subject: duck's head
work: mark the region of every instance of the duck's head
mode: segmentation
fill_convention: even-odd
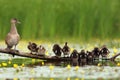
[[[28,44],[30,45],[28,46],[37,47],[37,44],[35,43],[29,42]]]
[[[11,21],[11,23],[17,24],[17,23],[21,24],[20,23],[16,18],[12,18]]]
[[[95,47],[94,50],[99,50],[99,48],[97,47]]]
[[[67,42],[65,42],[65,46],[67,46]]]
[[[107,46],[105,45],[103,45],[102,48],[107,48]]]
[[[80,51],[83,53],[85,53],[85,50],[83,49]]]
[[[41,45],[40,44],[39,49],[42,49],[45,48]]]
[[[72,53],[77,54],[78,54],[78,52],[75,48]]]

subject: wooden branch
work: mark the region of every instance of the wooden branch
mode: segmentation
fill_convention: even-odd
[[[116,57],[118,57],[120,54],[120,53],[119,53],[115,55],[110,58],[111,61],[115,61]]]
[[[32,58],[45,60],[48,61],[70,61],[72,60],[68,57],[59,57],[61,58],[56,57],[46,56],[47,55],[43,56],[39,56],[34,54],[31,54],[27,52],[21,52],[16,50],[10,49],[12,50],[0,49],[0,53],[10,54],[13,55],[11,54],[19,56],[24,57]],[[105,59],[107,60],[114,61],[116,60],[114,59],[120,55],[120,53],[119,53],[115,55],[110,58]]]
[[[0,53],[10,54],[13,55],[17,55],[18,56],[31,58],[40,59],[50,61],[70,61],[70,58],[66,58],[62,57],[60,58],[47,56],[46,55],[44,56],[40,56],[26,52],[22,52],[11,49],[12,50],[0,49]]]

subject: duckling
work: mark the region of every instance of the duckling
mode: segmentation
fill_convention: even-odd
[[[66,41],[65,44],[63,48],[62,47],[63,54],[64,52],[64,58],[67,54],[68,57],[70,53],[70,48],[68,46]]]
[[[42,56],[44,56],[46,51],[45,46],[44,48],[41,44],[38,48],[37,55]]]
[[[107,56],[110,52],[106,46],[107,45],[103,45],[103,46],[100,51],[100,56],[101,54],[102,58],[107,58]]]
[[[5,49],[9,50],[12,49],[13,45],[14,46],[14,50],[16,50],[16,47],[19,42],[20,38],[20,34],[19,36],[16,26],[17,23],[21,23],[15,18],[12,18],[11,21],[11,27],[10,31],[7,35],[5,39],[5,44],[6,42],[7,48]],[[14,55],[13,54],[13,56],[14,56]]]
[[[73,51],[70,56],[70,58],[73,60],[71,62],[73,66],[77,66],[78,64],[78,51],[77,50],[73,50]]]
[[[93,53],[94,59],[99,59],[100,53],[100,49],[97,47],[95,47],[92,52]]]
[[[93,59],[94,61],[93,57],[93,53],[89,51],[87,51],[87,63],[88,65],[93,63]]]
[[[38,50],[37,45],[36,43],[29,42],[28,47],[28,48],[31,52],[31,54],[36,54]]]
[[[81,65],[82,66],[87,64],[87,53],[86,55],[85,50],[81,50],[81,52],[79,54],[79,58],[78,59],[79,65]]]
[[[57,57],[61,57],[62,50],[60,46],[58,44],[54,44],[53,47],[53,49],[52,49],[56,56]]]

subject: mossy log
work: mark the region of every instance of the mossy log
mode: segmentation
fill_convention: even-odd
[[[29,53],[30,52],[23,52],[11,49],[11,50],[4,49],[0,49],[0,53],[2,53],[14,55],[24,57],[32,58],[44,60],[49,61],[70,61],[72,60],[68,57],[60,57],[60,58],[53,56],[48,56],[44,55],[46,56],[41,56]],[[114,59],[120,55],[120,53],[119,53],[115,55],[110,58],[105,59],[107,60],[114,61],[116,60]]]

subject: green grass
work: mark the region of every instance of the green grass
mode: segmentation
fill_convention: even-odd
[[[119,38],[120,36],[119,34],[120,30],[120,0],[11,0],[13,1],[5,0],[0,0],[0,39],[3,40],[8,32],[9,32],[10,26],[10,19],[14,17],[18,18],[21,22],[21,24],[20,25],[16,25],[18,26],[18,30],[20,34],[22,39],[42,39],[46,38],[51,39],[55,39],[57,38],[61,40],[64,38],[73,38],[84,41],[95,38],[102,39],[108,39]]]

